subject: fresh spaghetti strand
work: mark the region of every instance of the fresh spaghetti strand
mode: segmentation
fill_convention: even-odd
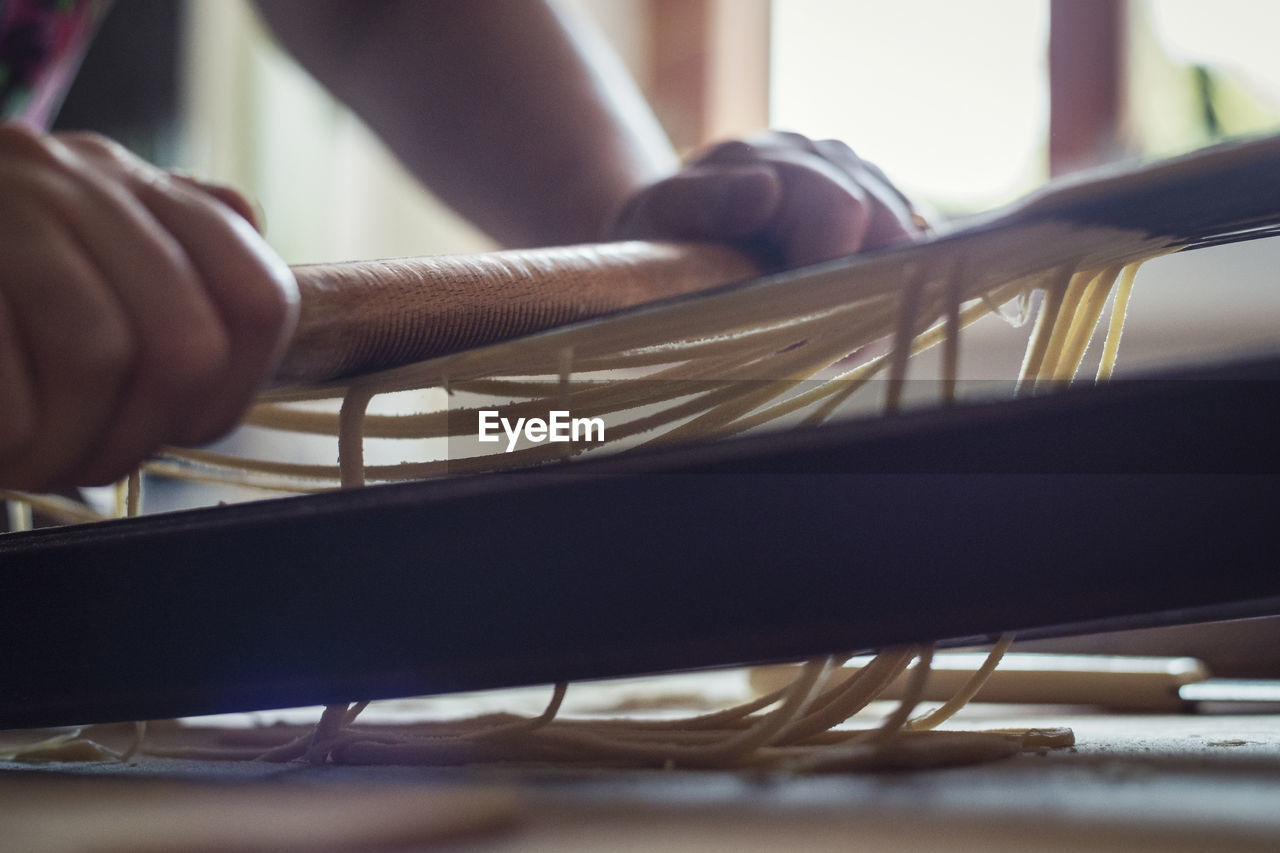
[[[909,720],[910,714],[919,702],[930,672],[933,656],[933,646],[921,646],[916,652],[918,656],[916,665],[912,671],[902,698],[892,714],[888,716],[879,728],[875,729],[867,738],[872,742],[883,742],[895,736]]]
[[[143,486],[142,481],[141,468],[133,470],[124,481],[125,487],[124,516],[131,518],[138,516],[141,508]]]
[[[1108,381],[1111,377],[1116,361],[1120,340],[1123,332],[1128,306],[1137,272],[1142,262],[1140,261],[1128,265],[1124,268],[1116,294],[1106,339],[1096,378],[1098,382]]]
[[[1040,375],[1054,327],[1074,270],[1071,266],[1063,266],[1056,272],[1046,288],[1042,303],[1034,325],[1019,375],[1015,392],[1020,394],[1034,387],[1035,378]]]
[[[128,500],[127,496],[128,488],[128,476],[115,481],[113,485],[113,515],[117,518],[122,518],[127,516],[128,509],[127,508]]]
[[[147,731],[147,721],[134,721],[132,729],[132,738],[130,744],[125,751],[120,756],[119,761],[126,762],[143,750]]]
[[[949,719],[975,696],[997,667],[1001,659],[1013,642],[1014,634],[1004,634],[996,643],[982,664],[950,699],[940,707],[908,722],[907,729],[919,731],[932,729]]]
[[[1074,315],[1061,355],[1055,368],[1052,380],[1057,383],[1065,384],[1074,378],[1084,357],[1104,307],[1113,289],[1121,270],[1120,266],[1112,266],[1102,271],[1091,280]]]
[[[33,501],[17,492],[1,491],[0,496],[5,500],[8,524],[10,532],[19,532],[31,530],[34,524],[33,515]]]
[[[944,290],[945,304],[944,324],[945,336],[942,346],[942,354],[941,405],[946,406],[954,404],[956,399],[959,368],[960,336],[963,326],[961,314],[962,293],[964,286],[966,271],[962,258],[954,267],[946,279]]]
[[[313,764],[322,764],[326,762],[333,742],[341,731],[348,725],[348,719],[353,717],[349,703],[326,706],[311,736],[309,745],[303,756],[303,760]]]
[[[911,649],[896,649],[883,652],[843,682],[818,699],[808,715],[789,724],[778,738],[778,743],[800,743],[841,723],[865,707],[885,690],[908,666],[915,652]]]
[[[754,426],[826,399],[824,403],[807,417],[803,423],[810,426],[823,423],[831,418],[839,407],[888,364],[888,355],[881,355],[838,375],[818,387],[777,405],[741,422],[747,426]],[[1002,302],[1017,295],[1020,284],[1000,290],[965,308],[960,314],[960,326],[966,328],[991,313],[999,313]],[[913,356],[932,349],[944,339],[945,325],[934,325],[918,335],[912,345],[911,352]]]
[[[598,760],[633,762],[652,765],[672,764],[683,767],[735,766],[744,761],[759,747],[768,742],[791,720],[801,713],[812,697],[815,688],[829,667],[828,658],[809,662],[802,667],[800,677],[787,689],[779,706],[755,720],[750,727],[706,743],[690,744],[681,742],[680,732],[665,730],[648,737],[640,730],[625,732],[598,725],[548,725],[531,734],[531,742],[541,746],[592,756]]]
[[[32,513],[33,509],[52,519],[65,524],[91,523],[106,520],[107,517],[85,504],[59,495],[52,495],[0,489],[0,499],[5,500],[12,533],[31,529],[33,521]]]
[[[363,422],[375,391],[365,386],[353,386],[344,397],[339,416],[339,464],[342,488],[364,487],[366,466],[363,437]],[[315,764],[325,764],[339,732],[350,724],[364,709],[368,703],[362,702],[352,706],[346,703],[326,706],[302,757],[304,761]]]
[[[567,692],[568,683],[564,682],[559,682],[554,685],[552,695],[547,706],[541,714],[531,719],[516,721],[508,724],[465,733],[460,736],[467,738],[505,737],[526,734],[541,728],[551,723],[559,712]]]
[[[1053,377],[1077,310],[1086,288],[1095,276],[1092,272],[1076,272],[1071,278],[1060,303],[1056,308],[1050,333],[1041,362],[1036,372],[1036,388],[1046,385],[1049,379]]]
[[[889,357],[889,369],[885,400],[882,411],[886,414],[894,414],[899,411],[907,373],[912,344],[920,321],[919,308],[927,278],[923,270],[917,269],[909,274],[901,294],[897,321]]]
[[[363,422],[375,391],[369,386],[353,386],[344,397],[339,416],[339,434],[338,441],[340,482],[343,488],[353,488],[365,485],[366,468],[363,439]]]
[[[556,396],[557,402],[562,410],[570,412],[570,394],[573,365],[574,349],[571,344],[562,348],[559,354],[558,377]],[[567,442],[562,445],[561,455],[566,458],[572,456],[574,451],[572,443]]]

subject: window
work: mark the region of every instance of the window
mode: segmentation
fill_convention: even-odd
[[[771,123],[812,135],[844,139],[864,157],[880,165],[906,192],[952,212],[988,208],[1027,191],[1046,178],[1048,3],[1025,0],[902,0],[898,2],[850,2],[846,0],[775,0],[773,8]]]

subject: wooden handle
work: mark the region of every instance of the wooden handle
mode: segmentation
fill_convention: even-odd
[[[505,340],[628,307],[759,275],[756,265],[741,252],[721,245],[628,242],[618,243],[294,267],[301,294],[301,313],[298,327],[276,376],[281,381],[317,381],[380,369]]]

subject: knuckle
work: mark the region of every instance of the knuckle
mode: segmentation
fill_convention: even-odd
[[[813,143],[816,153],[828,160],[847,168],[856,168],[864,166],[864,162],[849,145],[839,139],[824,139]]]
[[[57,222],[59,230],[64,228],[68,213],[96,203],[93,194],[87,189],[93,183],[88,168],[74,156],[58,150],[57,146],[37,143],[34,149],[15,154],[0,142],[0,182],[4,183],[0,198],[7,217],[32,224],[53,211],[58,215],[45,226]]]
[[[233,212],[239,217],[250,224],[256,230],[261,231],[261,222],[263,217],[256,205],[245,193],[230,185],[202,180],[183,175],[170,174],[168,178],[181,184],[185,182],[192,188],[213,199]]]
[[[32,129],[17,123],[5,123],[0,125],[0,150],[9,156],[27,155],[46,151],[44,137]]]
[[[0,158],[20,174],[55,172],[73,172],[70,154],[65,146],[54,136],[42,133],[18,124],[0,124]]]
[[[747,141],[735,139],[716,143],[699,153],[691,160],[691,164],[743,163],[760,159],[759,146]]]
[[[265,262],[262,267],[260,275],[241,293],[239,302],[240,320],[246,330],[251,334],[277,340],[289,332],[297,312],[298,286],[290,269],[281,262]]]
[[[88,178],[98,182],[105,180],[110,183],[122,181],[135,193],[152,184],[163,181],[165,173],[135,155],[123,145],[107,137],[91,132],[76,132],[58,135],[58,140],[69,154],[63,160],[69,160],[68,168],[78,170]]]
[[[48,138],[38,136],[28,129],[12,125],[0,125],[0,175],[4,181],[4,201],[16,200],[21,196],[24,204],[29,200],[39,202],[55,192],[66,192],[68,181],[74,170],[67,157],[62,156],[57,145]]]
[[[814,141],[806,135],[794,131],[784,130],[773,131],[774,137],[778,143],[808,151],[815,151],[817,147]]]
[[[795,131],[774,129],[748,134],[744,140],[755,149],[776,155],[794,155],[799,153],[818,154],[817,143],[809,137]]]
[[[118,160],[132,160],[133,156],[121,145],[107,137],[97,133],[81,131],[58,134],[58,140],[68,147],[82,155],[107,158]]]

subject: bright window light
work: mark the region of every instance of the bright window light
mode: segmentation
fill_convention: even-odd
[[[1280,105],[1280,52],[1275,41],[1280,34],[1280,4],[1270,0],[1218,0],[1210,4],[1199,0],[1162,0],[1150,5],[1153,26],[1161,44],[1172,59],[1186,65],[1216,66],[1238,77],[1251,87],[1254,94],[1274,105]]]
[[[1047,64],[1048,3],[1023,0],[773,0],[771,125],[817,137],[841,138],[863,157],[880,165],[906,193],[957,213],[1000,205],[1045,180],[1048,113]]]

